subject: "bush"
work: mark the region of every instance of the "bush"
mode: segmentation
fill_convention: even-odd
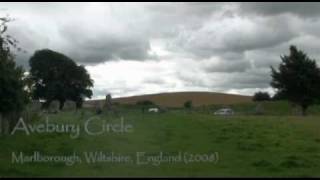
[[[11,124],[19,118],[18,115],[25,107],[29,99],[28,97],[28,93],[25,89],[26,85],[26,82],[24,78],[24,69],[16,64],[14,55],[12,52],[11,48],[17,48],[17,41],[6,33],[7,27],[8,27],[6,23],[10,22],[10,19],[6,18],[0,18],[0,130],[1,134],[9,131]]]
[[[193,101],[189,100],[184,103],[184,107],[187,109],[191,109],[193,105],[192,106],[192,102]]]
[[[140,105],[145,106],[155,105],[156,104],[149,100],[140,100],[142,101],[138,101],[137,100],[136,105]]]
[[[142,114],[143,113],[147,110],[146,109],[152,106],[155,106],[155,103],[151,102],[153,101],[147,100],[140,100],[142,101],[138,101],[137,100],[136,105],[141,107]]]
[[[256,92],[253,97],[253,101],[267,101],[271,100],[271,98],[268,92]]]

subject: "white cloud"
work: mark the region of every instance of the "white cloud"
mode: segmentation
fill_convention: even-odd
[[[19,40],[22,47],[28,50],[28,54],[18,54],[17,62],[27,67],[28,59],[36,49],[48,48],[61,52],[74,59],[77,63],[85,64],[95,82],[94,97],[102,97],[110,91],[114,96],[121,96],[172,91],[211,91],[237,93],[252,95],[255,91],[264,90],[271,92],[270,83],[270,66],[277,66],[280,61],[280,55],[287,54],[289,45],[294,44],[319,61],[320,20],[318,8],[320,3],[308,4],[300,3],[298,8],[295,3],[267,3],[263,4],[231,3],[102,3],[89,2],[85,3],[0,3],[0,15],[8,13],[17,20],[10,24],[9,31]]]

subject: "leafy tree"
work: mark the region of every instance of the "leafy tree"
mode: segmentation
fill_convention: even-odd
[[[300,106],[302,110],[302,115],[306,115],[307,109],[310,106],[316,103],[319,98],[320,94],[320,70],[316,63],[316,61],[309,58],[306,53],[298,49],[294,46],[290,46],[290,55],[281,56],[282,61],[279,67],[278,71],[271,67],[272,75],[271,73],[272,79],[271,85],[275,88],[290,101]]]
[[[271,98],[268,92],[256,92],[253,97],[253,101],[267,101],[271,100]]]
[[[76,66],[75,69],[72,70],[74,71],[69,73],[74,73],[70,82],[70,83],[72,86],[72,88],[70,92],[69,98],[75,102],[76,102],[76,104],[77,108],[81,108],[85,97],[91,98],[93,94],[91,90],[88,88],[93,86],[93,82],[89,75],[84,66],[80,65],[81,66]]]
[[[189,100],[184,103],[184,107],[187,109],[191,109],[193,106],[192,102],[193,101]]]
[[[93,81],[90,76],[86,70],[83,66],[78,66],[73,60],[66,56],[60,53],[47,49],[46,49],[36,51],[30,59],[29,63],[31,68],[29,77],[33,83],[33,93],[32,95],[34,99],[41,99],[46,100],[45,107],[48,107],[52,101],[56,100],[60,102],[59,110],[62,110],[66,100],[71,100],[76,102],[77,107],[81,107],[85,97],[91,98],[92,94],[91,87],[93,87]]]
[[[22,111],[24,107],[28,100],[27,93],[24,89],[25,87],[24,75],[24,71],[22,67],[16,65],[14,60],[14,56],[11,51],[11,47],[16,48],[17,46],[17,41],[10,36],[6,34],[7,28],[7,24],[11,20],[8,18],[0,18],[0,108],[1,132],[6,131],[8,127],[3,126],[4,120],[1,120],[1,116],[5,118],[11,114],[17,114]]]

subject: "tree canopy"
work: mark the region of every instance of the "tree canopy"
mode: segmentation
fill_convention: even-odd
[[[256,92],[253,97],[253,101],[267,101],[271,100],[271,98],[268,92]]]
[[[282,61],[277,71],[271,66],[272,75],[271,73],[272,79],[271,86],[277,89],[280,94],[285,97],[290,101],[300,106],[302,110],[302,114],[305,115],[308,107],[314,104],[319,100],[320,96],[320,70],[317,65],[315,60],[309,58],[306,53],[298,49],[294,46],[290,46],[290,54],[288,55],[281,56]]]
[[[81,107],[82,103],[86,97],[91,98],[92,94],[91,87],[93,87],[93,81],[90,76],[86,70],[83,65],[78,65],[70,58],[60,53],[47,49],[45,49],[36,51],[29,61],[31,69],[30,70],[30,78],[33,82],[32,95],[34,99],[41,99],[46,100],[47,107],[52,101],[56,100],[60,102],[60,109],[62,109],[66,100],[71,100],[77,102],[77,107]]]
[[[17,47],[17,41],[9,35],[5,34],[8,28],[7,24],[11,20],[8,18],[0,18],[0,114],[4,115],[11,112],[17,112],[22,111],[24,107],[28,100],[27,93],[24,89],[25,87],[24,75],[24,71],[22,67],[16,65],[14,60],[14,56],[11,50],[12,46],[13,48]]]
[[[189,100],[184,103],[184,107],[187,109],[191,109],[193,105],[191,100]]]

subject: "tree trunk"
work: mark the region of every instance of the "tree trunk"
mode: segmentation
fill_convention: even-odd
[[[59,103],[60,101],[59,107],[60,112],[62,110],[64,106],[65,100],[60,100]]]
[[[52,101],[53,100],[47,100],[47,101],[43,103],[41,109],[45,110],[49,109],[50,105]]]
[[[0,135],[4,134],[3,133],[3,123],[2,114],[0,114]]]
[[[8,120],[6,116],[2,116],[1,114],[0,119],[0,127],[1,125],[0,130],[2,135],[5,135],[9,133],[9,125]]]
[[[9,119],[8,120],[8,133],[10,133],[13,129],[16,124],[21,116],[21,112],[12,112],[10,115]]]
[[[8,134],[9,130],[9,125],[8,120],[5,116],[5,118],[3,118],[3,134],[6,134],[4,135]]]
[[[302,112],[302,116],[307,116],[307,110],[308,106],[303,105],[301,106]]]
[[[79,101],[81,100],[77,101],[76,102],[76,109],[81,109],[83,104],[83,101]]]
[[[18,120],[21,116],[20,112],[11,112],[9,113],[4,114],[6,115],[1,115],[0,113],[0,135],[6,135],[10,134],[14,127],[18,121]]]

